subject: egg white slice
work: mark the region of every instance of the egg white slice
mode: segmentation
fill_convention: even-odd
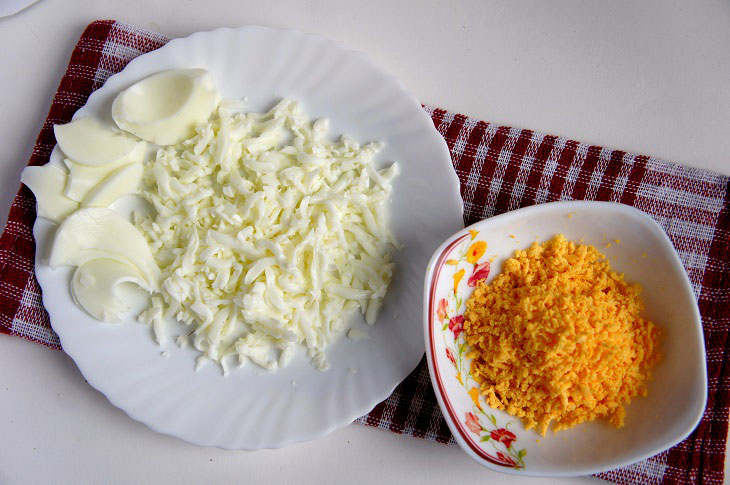
[[[93,317],[104,322],[119,322],[121,315],[130,309],[121,299],[117,293],[117,287],[121,284],[127,282],[136,284],[145,290],[150,291],[149,286],[137,268],[131,265],[122,263],[112,259],[97,258],[86,261],[77,268],[74,274],[71,285],[71,293],[74,301]]]
[[[82,205],[84,207],[107,207],[120,197],[134,193],[138,188],[142,179],[144,170],[141,163],[133,163],[121,167],[111,173],[108,177],[91,189],[84,199]]]
[[[54,125],[54,132],[58,145],[65,155],[81,165],[98,166],[117,162],[131,155],[141,142],[128,134],[115,130],[109,125],[90,117],[80,117],[66,124]]]
[[[56,233],[50,253],[49,266],[53,268],[65,265],[79,266],[92,259],[101,258],[115,260],[123,264],[132,265],[138,269],[151,288],[156,289],[160,270],[143,235],[128,221],[112,210],[104,208],[84,208],[77,211],[63,221]]]
[[[21,175],[21,182],[27,186],[34,193],[38,206],[38,215],[54,222],[59,223],[65,218],[79,208],[79,203],[63,195],[63,191],[67,180],[67,173],[60,167],[53,165],[48,164],[41,166],[30,166],[25,168]]]

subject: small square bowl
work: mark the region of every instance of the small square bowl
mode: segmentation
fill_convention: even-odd
[[[534,476],[571,476],[586,475],[626,466],[654,455],[676,444],[688,436],[698,424],[704,411],[707,397],[706,359],[702,327],[696,299],[689,280],[677,254],[665,233],[650,217],[632,207],[615,203],[573,201],[543,204],[513,211],[481,221],[449,237],[434,254],[429,264],[425,280],[424,311],[426,353],[431,378],[440,407],[455,438],[468,455],[487,467],[500,472]],[[627,282],[641,284],[646,317],[666,330],[659,345],[663,360],[654,368],[647,396],[634,398],[626,407],[625,427],[617,429],[602,421],[587,422],[557,433],[550,431],[543,437],[534,430],[525,430],[519,419],[488,406],[478,392],[478,385],[470,374],[464,335],[452,330],[478,280],[490,280],[501,271],[503,262],[518,249],[525,249],[535,241],[543,242],[561,233],[569,240],[593,245],[609,259],[612,269],[624,274]],[[467,251],[475,241],[486,241],[487,249],[475,265],[466,261]],[[463,278],[454,276],[463,269]]]

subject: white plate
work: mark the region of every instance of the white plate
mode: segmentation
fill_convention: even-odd
[[[454,234],[434,253],[426,278],[424,305],[424,324],[429,369],[437,398],[455,439],[467,454],[485,466],[501,472],[537,476],[566,476],[587,475],[625,466],[659,453],[686,438],[701,420],[707,397],[707,377],[703,332],[697,303],[688,278],[677,254],[664,232],[649,216],[627,205],[602,202],[569,201],[544,204],[521,209],[484,220]],[[487,281],[499,273],[503,263],[517,249],[527,248],[535,240],[544,241],[561,232],[567,239],[593,245],[608,257],[613,269],[624,274],[628,282],[641,284],[646,317],[663,327],[665,332],[660,341],[662,360],[654,370],[647,397],[634,398],[626,408],[625,426],[618,430],[603,422],[584,423],[556,434],[550,431],[543,438],[534,430],[525,430],[520,421],[505,412],[489,408],[480,396],[478,405],[468,393],[478,386],[470,373],[469,360],[463,351],[464,335],[443,324],[463,313],[466,301],[475,288],[468,285],[469,277],[479,268],[465,261],[465,254],[475,241],[485,241],[488,247],[479,260],[480,265],[494,257]],[[466,272],[454,292],[454,274],[462,269]],[[447,308],[443,320],[438,308],[441,299],[447,300]],[[457,265],[444,264],[449,259],[458,261]],[[473,240],[469,230],[478,231]],[[485,275],[477,271],[477,280]]]
[[[432,252],[446,237],[463,225],[458,183],[445,143],[415,97],[407,92],[401,83],[374,65],[366,56],[318,36],[260,27],[246,27],[193,34],[133,60],[122,72],[111,77],[76,115],[91,114],[110,121],[110,101],[123,89],[150,74],[168,69],[200,67],[211,71],[224,97],[247,97],[252,110],[263,110],[285,95],[300,99],[310,118],[330,117],[333,134],[345,133],[360,141],[379,140],[387,143],[378,160],[398,160],[403,171],[395,183],[392,202],[393,230],[403,249],[394,255],[395,273],[379,320],[369,331],[371,340],[356,342],[343,338],[331,346],[327,354],[333,367],[323,374],[312,369],[301,350],[289,367],[270,374],[251,366],[236,370],[225,379],[216,365],[209,364],[196,373],[194,367],[195,352],[168,345],[169,359],[162,358],[148,328],[135,322],[132,314],[120,325],[101,324],[87,316],[72,301],[68,287],[73,268],[50,269],[42,263],[52,239],[53,226],[39,218],[33,230],[38,244],[36,271],[54,330],[59,334],[64,350],[73,358],[89,383],[105,394],[114,405],[156,430],[198,444],[233,449],[273,448],[318,437],[365,414],[386,397],[416,367],[424,352],[421,330],[421,306],[423,275]],[[365,325],[358,315],[356,325]]]

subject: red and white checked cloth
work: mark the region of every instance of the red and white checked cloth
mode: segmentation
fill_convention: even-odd
[[[433,107],[424,107],[447,142],[461,185],[466,225],[513,209],[549,201],[578,199],[612,201],[632,205],[653,217],[665,230],[677,250],[688,273],[699,302],[706,342],[709,388],[707,408],[699,427],[683,442],[669,450],[635,465],[598,475],[602,479],[622,483],[722,483],[728,424],[728,403],[730,387],[730,177],[668,163],[652,158],[585,144],[527,130],[495,125]],[[46,163],[55,144],[52,124],[68,122],[92,91],[100,87],[109,76],[121,70],[131,59],[164,45],[169,38],[116,21],[96,21],[87,27],[75,48],[29,162],[32,166]],[[33,194],[23,185],[14,201],[0,243],[0,333],[15,335],[56,348],[61,348],[43,307],[33,267],[35,246],[31,231],[36,215]],[[455,444],[437,405],[424,361],[388,398],[356,422],[447,444]]]

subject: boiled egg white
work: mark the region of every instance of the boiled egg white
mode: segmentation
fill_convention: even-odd
[[[192,136],[196,125],[207,121],[220,102],[220,96],[214,85],[211,75],[205,69],[182,69],[161,72],[150,76],[136,83],[122,92],[114,99],[112,107],[112,117],[119,127],[145,140],[161,145],[173,145]]]
[[[142,163],[131,163],[123,166],[114,171],[105,179],[88,192],[82,203],[82,207],[107,207],[120,197],[134,193],[139,186],[143,176],[144,171]]]
[[[49,164],[41,166],[29,166],[24,169],[21,175],[21,181],[34,193],[38,206],[38,215],[58,223],[79,208],[78,202],[70,199],[62,194],[67,180],[67,173],[60,167]]]
[[[78,202],[82,202],[95,187],[109,176],[120,168],[130,164],[129,159],[125,158],[105,165],[95,166],[83,165],[69,159],[65,159],[64,162],[69,172],[65,188],[63,192],[65,196]]]
[[[57,230],[50,253],[49,266],[55,268],[65,265],[79,266],[92,259],[101,258],[114,260],[137,268],[152,289],[157,289],[160,270],[143,235],[131,223],[111,209],[103,208],[82,208],[66,218]]]
[[[94,166],[104,165],[117,162],[129,156],[137,149],[141,142],[128,134],[117,131],[107,124],[102,123],[91,117],[79,117],[66,124],[54,125],[54,132],[59,147],[68,158],[81,165]]]
[[[130,309],[117,295],[117,287],[122,283],[128,282],[133,283],[149,291],[149,286],[139,271],[133,266],[111,259],[98,258],[89,260],[81,264],[75,271],[71,285],[71,291],[74,301],[93,317],[104,322],[119,322],[121,314]]]

